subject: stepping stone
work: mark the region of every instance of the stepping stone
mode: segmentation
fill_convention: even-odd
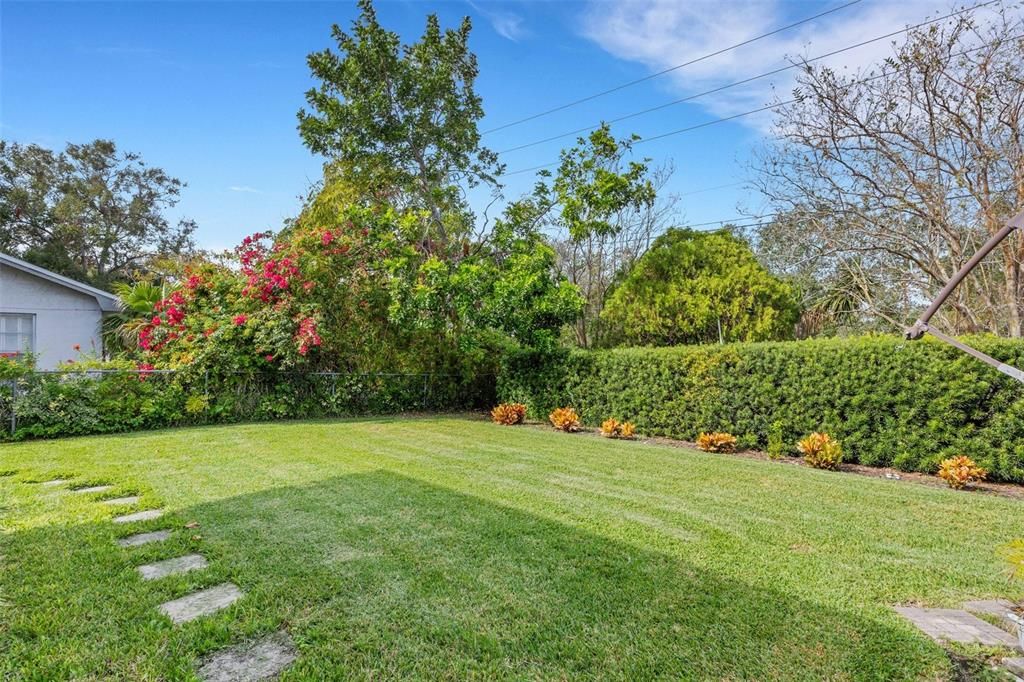
[[[998,646],[1017,647],[1017,639],[1005,631],[962,610],[948,609],[935,609],[911,607],[895,607],[895,611],[901,614],[926,634],[938,641],[944,640],[961,643],[976,643],[988,646]]]
[[[127,497],[114,498],[105,500],[101,500],[103,504],[114,505],[132,505],[138,503],[140,496],[125,496]]]
[[[1009,658],[1002,661],[1003,668],[1005,668],[1015,675],[1024,677],[1024,658]]]
[[[160,531],[147,532],[141,533],[118,539],[117,542],[121,547],[132,547],[165,540],[169,538],[171,534],[171,530],[158,530]]]
[[[193,593],[179,599],[167,602],[159,606],[160,611],[169,617],[176,624],[187,622],[205,615],[209,615],[226,607],[241,598],[243,594],[237,586],[231,583],[225,583]]]
[[[205,658],[197,671],[199,678],[207,682],[255,682],[275,678],[296,659],[297,653],[288,634],[284,632],[277,632],[254,642],[245,643],[211,655]]]
[[[47,487],[53,487],[65,484],[70,480],[67,479],[54,479],[42,482],[41,485]]]
[[[104,492],[113,488],[113,485],[98,485],[89,487],[76,489],[71,492],[78,493],[97,493]]]
[[[169,559],[151,564],[138,566],[137,569],[144,580],[154,580],[168,576],[205,568],[207,564],[206,558],[196,553],[183,556]]]
[[[975,600],[964,603],[964,609],[971,613],[980,614],[985,614],[996,618],[1010,630],[1015,630],[1016,624],[1006,616],[1014,607],[1014,604],[1007,600],[1001,599],[995,599],[993,600]]]
[[[113,518],[113,522],[121,524],[155,519],[161,517],[165,511],[158,509],[146,510]]]

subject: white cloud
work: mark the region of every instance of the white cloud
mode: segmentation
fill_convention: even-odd
[[[476,3],[471,0],[467,0],[468,4],[475,10],[487,19],[497,34],[509,40],[516,42],[528,36],[529,32],[521,15],[502,9],[497,8],[492,4],[487,7]]]
[[[263,193],[259,190],[248,186],[241,185],[243,186],[231,186],[228,188],[230,191],[244,193],[252,193],[259,194]]]
[[[672,0],[622,0],[616,3],[592,2],[584,13],[583,34],[614,56],[646,65],[654,73],[749,39],[814,13],[805,9],[799,18],[785,13],[781,0],[735,0],[727,5],[710,0],[687,2]],[[686,96],[787,65],[792,58],[813,58],[954,11],[949,4],[935,0],[907,0],[903,2],[866,2],[683,68],[659,78],[675,94]],[[797,69],[693,100],[715,117],[730,116],[764,106],[773,100],[773,89],[784,99],[794,85]],[[816,62],[855,73],[878,63],[892,52],[891,41],[901,39],[895,36]],[[771,111],[736,120],[764,131],[771,122]],[[810,5],[823,11],[823,5]]]

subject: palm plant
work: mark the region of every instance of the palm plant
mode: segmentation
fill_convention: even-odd
[[[164,287],[151,281],[141,280],[132,283],[122,282],[115,283],[113,290],[121,302],[121,310],[105,317],[103,323],[104,346],[108,352],[121,352],[130,350],[138,347],[139,332],[155,314],[155,305],[164,298]]]

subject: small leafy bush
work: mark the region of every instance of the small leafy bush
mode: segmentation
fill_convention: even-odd
[[[549,416],[549,420],[555,428],[567,432],[575,432],[579,430],[581,422],[578,413],[571,407],[561,407],[552,411]]]
[[[600,429],[601,435],[611,438],[626,439],[630,439],[634,437],[635,433],[635,426],[629,421],[620,422],[613,418],[609,418],[603,422]]]
[[[776,420],[770,426],[767,435],[767,454],[770,459],[775,460],[782,459],[786,454],[786,447],[784,437],[784,429],[782,421]]]
[[[735,451],[737,440],[735,436],[726,432],[719,432],[703,433],[702,431],[697,440],[697,447],[706,452],[721,452],[726,453]]]
[[[987,475],[987,471],[978,466],[971,458],[964,455],[944,459],[939,466],[938,476],[947,482],[952,489],[960,489],[971,483],[984,480]]]
[[[840,443],[826,433],[814,432],[799,441],[797,448],[803,454],[804,460],[807,464],[815,468],[829,470],[837,470],[842,461],[843,455]]]
[[[491,410],[492,419],[495,423],[508,426],[521,424],[525,421],[526,413],[526,406],[521,403],[502,403]]]

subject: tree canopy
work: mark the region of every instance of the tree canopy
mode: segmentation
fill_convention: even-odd
[[[799,310],[791,286],[774,277],[759,263],[746,242],[727,231],[707,232],[672,228],[655,240],[651,247],[612,290],[601,317],[608,328],[608,342],[657,346],[725,341],[759,341],[792,338]]]
[[[161,169],[146,165],[138,154],[118,151],[114,141],[97,140],[86,144],[69,144],[60,154],[33,144],[29,145],[0,141],[0,249],[62,274],[108,289],[114,281],[127,279],[134,270],[143,270],[154,257],[190,253],[194,247],[192,235],[197,225],[188,219],[172,224],[163,213],[176,204],[184,184]]]
[[[305,93],[309,108],[298,111],[299,133],[310,150],[342,163],[350,181],[367,188],[383,187],[400,208],[422,210],[420,246],[431,252],[458,247],[472,228],[472,218],[462,190],[481,183],[496,187],[497,155],[481,146],[478,122],[483,115],[482,102],[474,87],[478,71],[476,57],[467,46],[472,24],[467,16],[457,29],[442,30],[436,15],[429,15],[420,42],[403,46],[398,34],[379,25],[371,0],[359,0],[360,14],[348,34],[335,24],[332,29],[338,52],[328,49],[308,55],[308,66],[319,85]]]

